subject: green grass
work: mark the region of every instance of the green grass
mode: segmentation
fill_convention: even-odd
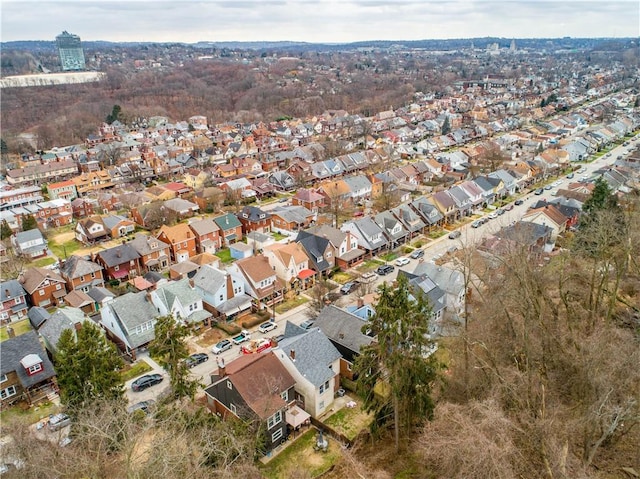
[[[361,272],[366,272],[376,268],[379,266],[384,264],[384,261],[382,261],[375,259],[369,259],[364,261],[361,265],[359,265],[356,269]]]
[[[41,405],[25,409],[19,405],[12,406],[0,412],[0,422],[5,425],[14,420],[24,421],[28,424],[33,424],[44,418],[48,417],[51,414],[57,413],[61,408],[53,403],[48,402],[40,404]]]
[[[271,234],[276,241],[278,241],[286,238],[288,237],[278,232],[272,232]]]
[[[293,300],[278,304],[275,308],[276,313],[281,314],[286,312],[310,301],[306,297],[298,296]]]
[[[429,238],[434,239],[436,239],[448,233],[444,230],[438,230],[429,233]]]
[[[74,252],[78,250],[82,247],[81,243],[74,239],[72,239],[64,243],[59,244],[53,240],[49,241],[48,246],[50,250],[55,256],[59,258],[63,258],[71,256]]]
[[[327,452],[317,452],[313,450],[313,446],[316,440],[316,429],[311,429],[295,439],[295,441],[279,454],[265,465],[261,467],[264,476],[270,479],[276,479],[288,476],[288,473],[298,470],[303,470],[307,472],[310,478],[317,477],[329,470],[333,464],[335,464],[341,456],[341,450],[339,445],[333,440],[329,439],[329,447]],[[313,455],[313,462],[305,459]]]
[[[22,319],[24,320],[17,321],[10,324],[14,331],[16,336],[23,334],[31,330],[32,328],[30,323],[28,319]],[[0,327],[0,342],[7,340],[9,337],[6,330],[8,328],[5,326]]]
[[[331,279],[338,283],[343,284],[353,279],[352,275],[348,273],[340,271],[341,272],[337,272],[332,275]]]
[[[57,259],[50,257],[45,257],[34,261],[31,264],[35,267],[43,267],[56,263]]]
[[[325,424],[331,428],[347,437],[350,441],[354,440],[361,430],[362,422],[358,423],[358,418],[362,413],[359,408],[342,408],[324,421]]]
[[[390,252],[383,255],[380,255],[380,258],[384,260],[386,262],[392,261],[398,257],[398,253],[394,252]]]
[[[135,378],[143,374],[152,370],[152,367],[148,363],[142,360],[132,365],[126,365],[120,372],[121,377],[123,381],[127,381],[131,379]]]
[[[225,248],[218,250],[215,254],[215,256],[219,257],[222,263],[229,263],[233,261],[234,259],[231,255],[230,249],[226,248]]]

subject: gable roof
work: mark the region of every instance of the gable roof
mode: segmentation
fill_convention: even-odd
[[[15,238],[16,244],[21,245],[19,244],[25,243],[31,241],[39,240],[44,241],[44,238],[40,230],[36,228],[29,230],[20,232],[16,234]]]
[[[221,230],[226,231],[224,230],[234,229],[242,225],[235,214],[230,213],[226,214],[212,219],[218,226]]]
[[[107,303],[104,308],[110,308],[114,314],[114,316],[128,340],[131,347],[134,348],[147,343],[153,339],[155,335],[154,327],[136,335],[134,331],[136,327],[156,318],[159,314],[155,307],[146,297],[146,292],[142,291],[137,293],[131,292],[116,298]]]
[[[28,388],[44,380],[55,376],[55,371],[52,364],[42,346],[35,331],[28,331],[28,332],[10,339],[3,341],[0,350],[0,374],[6,374],[15,371],[22,386]],[[35,354],[39,356],[42,361],[43,370],[31,376],[27,374],[25,368],[19,363],[23,358],[30,354]]]
[[[343,346],[356,353],[363,347],[372,343],[375,339],[362,333],[362,328],[367,324],[364,320],[348,312],[343,310],[332,304],[327,306],[320,312],[315,321],[314,326],[319,328],[330,340]]]
[[[103,260],[107,267],[112,267],[133,261],[137,261],[140,257],[139,253],[129,244],[125,243],[99,252],[96,255]]]
[[[73,255],[64,261],[60,267],[61,275],[69,279],[77,278],[83,276],[88,276],[103,269],[100,265],[76,255]]]
[[[226,375],[217,381],[230,380],[238,392],[253,412],[264,421],[279,410],[285,407],[288,403],[279,395],[295,385],[295,380],[273,353],[270,351],[256,354],[245,355],[227,364],[225,369]]]
[[[236,264],[243,273],[255,283],[258,284],[263,280],[273,277],[275,273],[269,263],[267,258],[261,255],[253,256],[236,261]]]
[[[300,373],[304,377],[315,386],[318,387],[333,378],[340,371],[333,371],[330,367],[334,361],[338,360],[341,356],[337,349],[322,332],[319,328],[314,327],[302,334],[285,338],[278,343],[279,349],[288,356],[291,356],[291,351],[295,352],[295,360],[293,364]]]
[[[202,265],[197,271],[193,277],[194,284],[199,288],[206,292],[208,292],[213,294],[218,292],[226,283],[226,274],[209,265]]]
[[[158,234],[159,237],[163,233],[165,234],[167,239],[172,243],[179,243],[190,239],[194,239],[194,235],[189,225],[183,223],[179,223],[173,226],[163,225],[159,231]]]
[[[69,307],[64,307],[56,310],[44,323],[41,327],[38,332],[45,339],[49,346],[53,349],[52,353],[54,353],[57,349],[58,342],[63,331],[67,329],[74,329],[76,324],[84,322],[87,319],[83,311],[77,308]]]
[[[220,230],[217,224],[210,218],[201,218],[203,219],[194,220],[189,223],[189,226],[197,236],[203,236],[207,234],[216,232]]]
[[[65,283],[65,281],[61,276],[49,269],[37,267],[33,267],[24,272],[20,282],[27,293],[32,294],[45,280],[56,281],[61,283]]]
[[[298,235],[297,241],[304,249],[311,262],[318,271],[324,271],[330,267],[330,264],[324,256],[324,254],[329,244],[329,240],[326,238],[307,233],[303,231]],[[322,257],[322,259],[319,263],[316,259]]]
[[[14,279],[13,279],[0,283],[0,303],[17,297],[23,297],[26,293],[23,287],[20,282]]]

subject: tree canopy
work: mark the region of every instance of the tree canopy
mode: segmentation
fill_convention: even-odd
[[[34,216],[30,214],[27,214],[22,216],[22,230],[24,231],[28,231],[37,228],[37,222]]]
[[[358,376],[358,389],[364,397],[364,408],[374,414],[373,431],[393,424],[395,429],[396,446],[398,446],[400,434],[406,435],[426,420],[432,418],[434,406],[431,396],[432,386],[438,375],[439,364],[433,355],[433,344],[429,336],[429,323],[432,311],[425,294],[411,291],[407,276],[399,275],[397,288],[393,288],[384,283],[379,288],[380,298],[375,308],[376,313],[367,326],[377,336],[377,341],[363,349],[354,366],[354,370]]]
[[[92,401],[99,398],[116,400],[123,398],[123,381],[119,372],[123,363],[116,350],[115,345],[107,340],[100,328],[89,321],[84,321],[80,330],[70,329],[65,329],[62,333],[57,346],[58,350],[54,358],[62,402],[72,409],[87,406]]]
[[[188,328],[178,321],[177,321],[170,315],[158,317],[155,327],[155,338],[150,345],[149,349],[151,354],[158,358],[159,362],[169,373],[173,394],[175,398],[194,397],[198,387],[198,382],[189,378],[189,370],[184,360],[190,355],[185,340],[189,333]]]

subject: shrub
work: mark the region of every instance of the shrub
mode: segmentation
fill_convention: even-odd
[[[242,328],[241,327],[234,323],[228,323],[223,321],[216,323],[216,327],[220,329],[230,335],[236,335],[240,332]]]
[[[245,329],[249,329],[261,323],[265,320],[265,318],[257,314],[253,316],[248,318],[243,321],[242,320],[241,326]]]
[[[415,249],[409,246],[403,246],[402,250],[403,254],[406,254],[410,253]]]

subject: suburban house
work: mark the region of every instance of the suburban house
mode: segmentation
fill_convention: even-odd
[[[40,203],[38,206],[39,208],[35,215],[39,228],[46,229],[49,227],[57,227],[73,223],[73,211],[70,201],[60,198]]]
[[[334,305],[327,305],[319,314],[315,320],[314,327],[318,327],[337,349],[341,355],[340,364],[340,376],[352,380],[357,379],[352,370],[355,359],[360,353],[361,348],[368,346],[375,341],[374,337],[366,334],[362,332],[363,328],[367,323],[363,319]]]
[[[534,223],[527,221],[518,221],[513,225],[501,228],[498,232],[478,246],[479,251],[488,252],[493,255],[503,255],[512,253],[515,251],[525,251],[531,259],[538,259],[542,253],[551,249],[552,241],[552,229],[548,226]]]
[[[244,420],[259,420],[265,424],[264,451],[269,451],[278,446],[283,438],[287,436],[287,412],[290,407],[294,407],[295,381],[293,377],[276,357],[274,352],[265,352],[257,354],[244,355],[226,364],[220,359],[216,373],[211,375],[211,385],[205,389],[208,408],[223,418],[231,415]],[[294,427],[295,423],[289,426]]]
[[[81,290],[71,290],[63,299],[64,303],[69,306],[74,308],[78,308],[87,314],[92,314],[97,311],[98,306],[94,300],[85,292]]]
[[[21,335],[3,341],[0,350],[0,404],[4,406],[22,400],[28,404],[32,405],[44,400],[49,400],[57,395],[58,390],[54,368],[42,346],[35,331],[29,331]]]
[[[151,235],[146,235],[142,233],[138,233],[132,240],[127,243],[140,255],[140,263],[142,271],[163,271],[170,265],[170,245],[159,239]]]
[[[300,290],[304,290],[314,285],[315,271],[309,269],[309,259],[303,247],[298,243],[278,244],[278,243],[264,248],[263,255],[267,258],[270,265],[275,271],[277,276],[287,284],[289,288]]]
[[[109,239],[109,232],[103,221],[102,217],[96,215],[88,218],[78,220],[75,230],[75,239],[87,245],[90,245],[103,240]]]
[[[414,295],[423,294],[426,298],[431,308],[431,317],[424,320],[428,322],[428,328],[431,335],[439,335],[443,330],[443,324],[444,312],[446,301],[445,293],[427,274],[418,272],[413,274],[401,269],[397,275],[403,275],[407,277]]]
[[[89,260],[76,255],[73,255],[60,263],[60,274],[66,281],[68,291],[79,290],[87,292],[94,287],[99,287],[104,286],[103,268],[99,265]]]
[[[199,211],[199,206],[195,203],[185,200],[181,198],[174,198],[164,202],[164,207],[168,210],[174,212],[177,218],[181,219],[193,216],[195,214]]]
[[[306,330],[287,322],[285,338],[279,341],[277,349],[272,352],[295,379],[295,400],[297,405],[313,417],[317,418],[330,409],[336,393],[340,386],[339,378],[341,354],[325,335],[317,327]]]
[[[67,293],[65,280],[59,275],[50,269],[37,267],[32,267],[27,270],[20,276],[19,280],[28,295],[30,304],[34,306],[41,306],[46,307],[61,304],[63,298]]]
[[[467,194],[466,190],[459,185],[455,185],[448,190],[449,194],[454,201],[460,217],[463,217],[471,215],[473,204],[471,200],[471,197]]]
[[[102,251],[95,254],[93,260],[104,268],[106,279],[113,280],[127,280],[140,274],[140,269],[139,265],[140,255],[128,242]]]
[[[256,309],[263,309],[276,304],[282,302],[284,285],[282,281],[278,279],[268,260],[265,256],[260,255],[238,260],[227,268],[230,274],[243,280],[245,292],[254,299],[253,304]]]
[[[457,218],[459,213],[456,207],[456,203],[449,193],[446,191],[440,191],[431,195],[430,199],[444,217],[444,222],[447,224],[454,222]]]
[[[158,233],[157,238],[165,243],[169,244],[171,259],[172,263],[180,263],[185,261],[197,254],[196,247],[196,241],[195,236],[189,225],[182,223],[171,226],[163,225]]]
[[[151,301],[156,307],[161,316],[170,315],[175,319],[183,321],[187,325],[199,325],[211,317],[211,313],[203,309],[203,301],[195,287],[193,280],[186,278],[180,280],[168,282],[161,285],[151,292]]]
[[[310,267],[317,272],[320,278],[324,278],[328,277],[335,265],[335,248],[327,237],[311,234],[305,231],[301,231],[295,241],[302,246],[309,260]]]
[[[284,207],[277,207],[271,211],[272,219],[272,229],[286,235],[302,230],[312,224],[315,220],[316,214],[301,206],[286,206]]]
[[[154,331],[156,319],[160,314],[145,291],[136,293],[128,293],[106,302],[101,310],[100,324],[106,329],[108,338],[116,343],[120,350],[135,360],[139,349],[146,347],[155,337]]]
[[[244,282],[241,278],[230,275],[227,271],[223,271],[209,265],[204,265],[198,269],[196,273],[192,278],[196,290],[203,300],[203,307],[217,318],[223,320],[229,321],[240,315],[246,311],[250,310],[252,303],[252,299],[249,295],[245,294]]]
[[[295,195],[291,199],[292,204],[298,206],[302,206],[314,213],[318,213],[325,206],[324,201],[324,196],[311,189],[306,189],[302,188],[297,190]]]
[[[196,245],[196,250],[198,254],[207,253],[213,254],[222,247],[222,239],[220,233],[220,229],[216,223],[210,218],[204,218],[200,219],[194,219],[189,222],[189,226],[194,234]]]
[[[409,203],[410,208],[418,214],[423,220],[426,226],[426,230],[429,230],[444,223],[444,217],[436,207],[424,197],[420,197]]]
[[[552,204],[548,204],[542,207],[528,210],[523,216],[521,220],[537,224],[551,228],[551,240],[555,241],[558,236],[565,232],[569,219],[565,216]]]
[[[223,245],[227,246],[232,243],[241,241],[243,237],[242,229],[242,225],[238,219],[237,216],[231,213],[227,213],[223,215],[212,219],[218,227],[219,227]]]
[[[360,219],[346,222],[341,226],[341,231],[346,232],[350,232],[357,240],[359,246],[366,250],[369,256],[373,256],[389,247],[389,244],[382,229],[371,217],[365,217]]]
[[[445,294],[445,330],[439,332],[442,334],[449,333],[448,328],[451,326],[460,325],[461,321],[459,317],[463,315],[465,310],[466,295],[466,291],[463,274],[459,271],[435,264],[431,262],[424,262],[417,265],[413,274],[421,276],[426,274]]]
[[[49,197],[51,200],[60,198],[72,201],[78,197],[75,183],[71,180],[68,180],[60,182],[47,184],[47,190]]]
[[[364,249],[359,248],[357,238],[348,231],[343,231],[328,225],[319,225],[310,228],[299,233],[298,238],[299,239],[308,235],[314,235],[328,239],[334,249],[335,255],[335,265],[344,270],[352,267],[362,262],[366,253]]]
[[[19,281],[12,279],[0,283],[0,300],[1,304],[0,315],[0,324],[4,324],[13,321],[17,321],[26,317],[28,309],[27,300],[27,294]]]
[[[102,218],[102,222],[110,237],[113,238],[117,238],[126,236],[129,234],[134,232],[136,224],[135,222],[125,217],[118,215],[110,215]]]
[[[408,233],[408,240],[411,239],[425,231],[426,225],[425,223],[417,213],[410,208],[408,204],[403,204],[390,210],[391,214],[401,222],[404,228]]]
[[[243,234],[256,231],[262,233],[269,233],[271,230],[271,214],[257,207],[248,205],[244,207],[238,215],[238,218],[242,225]]]
[[[389,247],[389,249],[394,249],[406,242],[409,236],[409,232],[404,228],[402,223],[393,215],[391,211],[384,211],[374,216],[374,220],[383,232],[387,239]]]
[[[31,230],[20,232],[11,237],[11,241],[17,254],[29,259],[33,259],[46,256],[48,251],[47,242],[39,229],[36,228]]]
[[[69,329],[75,332],[82,327],[82,323],[86,321],[90,321],[82,310],[72,307],[63,307],[57,309],[39,326],[38,333],[43,340],[45,347],[54,359],[57,352],[59,340],[64,330]]]

